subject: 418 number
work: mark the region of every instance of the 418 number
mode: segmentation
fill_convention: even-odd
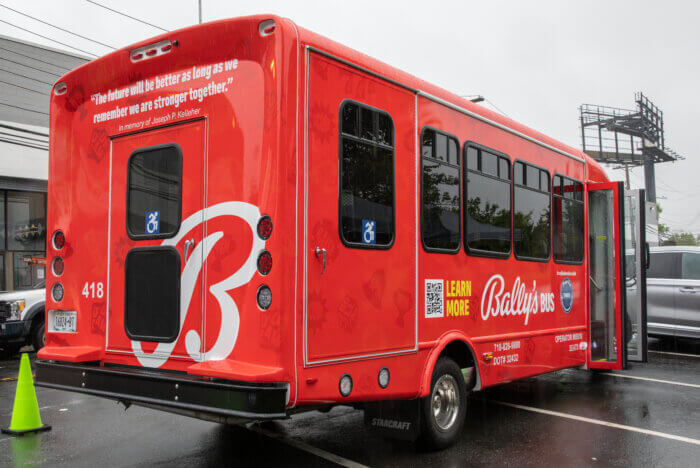
[[[86,298],[100,298],[100,299],[104,297],[104,286],[102,282],[86,282],[82,290],[82,295]]]

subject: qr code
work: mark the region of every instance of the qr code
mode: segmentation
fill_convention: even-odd
[[[443,279],[436,280],[434,279],[425,279],[425,318],[438,317],[444,317],[444,310]]]

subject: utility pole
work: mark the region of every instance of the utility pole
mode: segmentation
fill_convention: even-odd
[[[202,22],[202,0],[198,0],[198,4],[199,20],[199,24],[203,23]]]

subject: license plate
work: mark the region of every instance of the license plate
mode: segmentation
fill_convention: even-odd
[[[50,332],[60,332],[75,333],[77,328],[77,312],[73,311],[53,311],[53,319],[50,323]]]

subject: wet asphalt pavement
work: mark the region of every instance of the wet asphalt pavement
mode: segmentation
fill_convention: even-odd
[[[364,430],[362,412],[348,407],[337,407],[327,413],[312,412],[297,415],[289,420],[246,427],[229,427],[134,406],[127,410],[113,401],[37,387],[43,422],[53,426],[52,431],[19,439],[0,434],[0,466],[338,466],[430,466],[507,465],[528,466],[555,465],[578,466],[700,466],[700,341],[659,342],[650,338],[649,364],[633,364],[627,371],[616,371],[624,377],[573,369],[527,379],[475,393],[469,401],[468,416],[460,443],[442,452],[422,452],[410,443],[382,439]],[[16,382],[7,378],[17,377],[19,359],[0,361],[0,427],[9,425]]]

